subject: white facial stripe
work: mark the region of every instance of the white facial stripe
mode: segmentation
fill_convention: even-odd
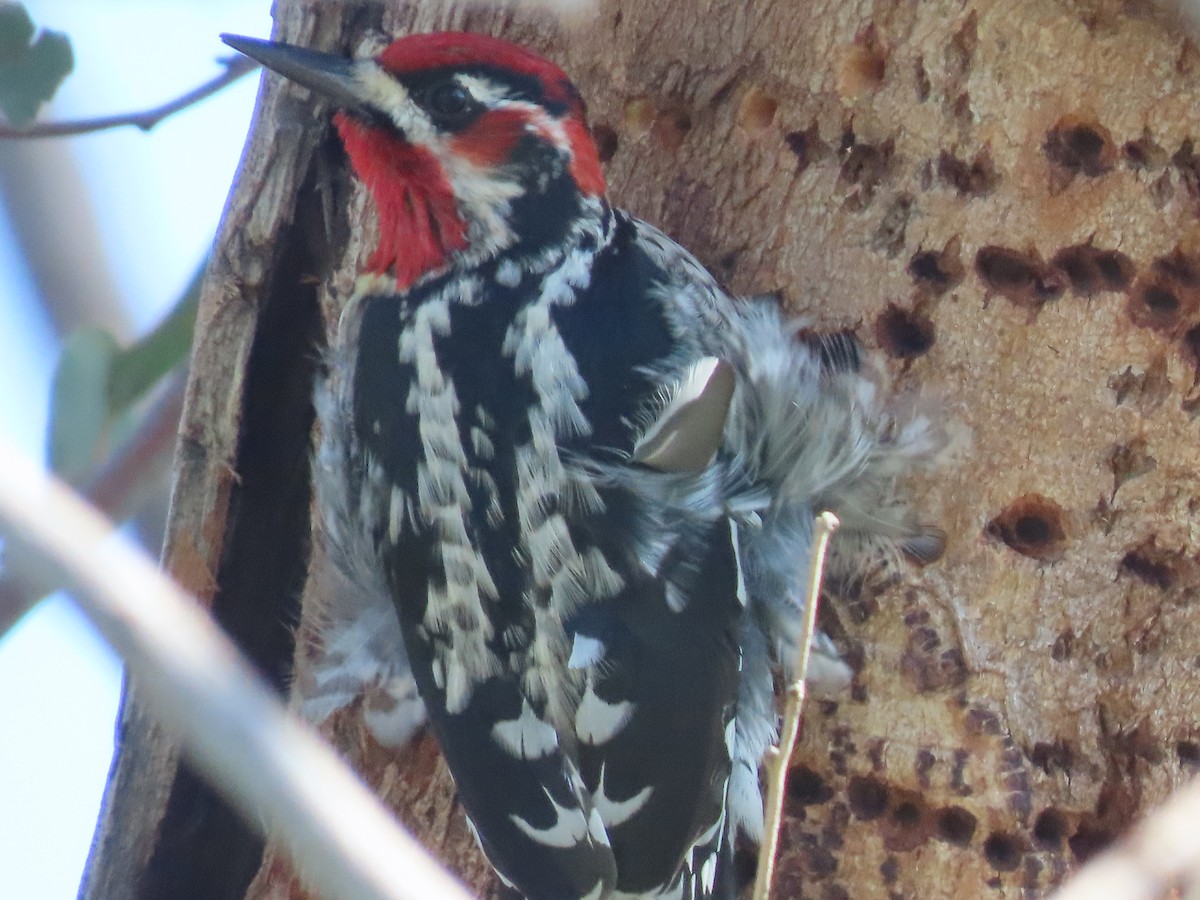
[[[440,134],[429,117],[414,100],[407,88],[397,79],[386,72],[374,60],[362,60],[356,63],[356,78],[364,102],[384,113],[415,143],[432,145],[438,142]],[[517,109],[526,113],[530,121],[529,128],[562,147],[568,146],[561,123],[536,104],[513,99],[505,87],[481,77],[458,73],[454,80],[470,92],[474,99],[489,109]]]
[[[475,99],[486,107],[493,108],[502,104],[507,106],[511,96],[505,87],[482,77],[459,73],[455,77],[457,83],[468,90]]]
[[[453,192],[467,215],[470,242],[487,255],[513,243],[515,236],[508,224],[512,201],[524,193],[524,188],[519,182],[497,176],[497,171],[490,167],[481,167],[459,155],[437,146],[437,153]]]
[[[411,143],[435,146],[440,140],[439,134],[429,118],[413,100],[407,89],[397,79],[386,73],[374,60],[361,60],[355,64],[357,82],[361,90],[364,102],[388,116]]]
[[[496,104],[507,110],[522,110],[527,116],[526,129],[530,132],[541,136],[544,140],[566,152],[570,152],[570,144],[563,126],[562,121],[550,115],[541,107],[528,101],[506,100]]]

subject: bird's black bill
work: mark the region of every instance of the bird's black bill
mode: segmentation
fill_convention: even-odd
[[[363,107],[362,88],[356,76],[355,62],[343,57],[283,43],[230,34],[222,34],[221,39],[232,48],[291,80],[311,90],[341,107],[354,110]]]

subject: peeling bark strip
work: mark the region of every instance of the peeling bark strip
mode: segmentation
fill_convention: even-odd
[[[943,413],[963,442],[957,463],[927,487],[950,541],[939,563],[843,587],[825,606],[826,626],[857,671],[849,701],[808,713],[776,883],[777,896],[929,897],[1042,895],[1196,768],[1194,698],[1200,689],[1194,519],[1200,496],[1195,454],[1200,315],[1188,262],[1200,253],[1200,208],[1195,143],[1200,136],[1200,72],[1178,27],[1122,14],[1123,3],[955,2],[723,3],[605,2],[577,28],[467,4],[388,8],[280,0],[277,37],[326,50],[357,46],[367,29],[474,28],[529,43],[571,72],[602,132],[614,200],[684,241],[737,292],[779,291],[792,309],[829,328],[850,327],[889,353],[899,382],[943,398]],[[348,203],[337,149],[321,143],[325,123],[309,104],[270,81],[221,235],[202,307],[166,560],[187,588],[214,599],[225,622],[270,636],[305,546],[293,533],[289,561],[271,579],[267,605],[231,561],[246,557],[251,447],[292,460],[299,480],[306,441],[298,417],[281,433],[261,427],[255,362],[294,354],[307,326],[270,317],[314,289],[328,326],[361,246],[344,236],[363,208],[357,188]],[[171,744],[127,700],[121,748],[84,892],[90,898],[153,896],[150,859],[170,860],[177,824],[207,807],[186,803]],[[350,716],[330,724],[331,737],[405,820],[485,897],[496,890],[453,802],[453,788],[428,737],[401,755],[377,746]],[[1018,498],[1050,497],[1070,530],[1045,553],[1046,517],[1014,517],[1006,541],[988,538],[984,528]],[[1028,261],[1055,299],[1019,306],[1003,298],[996,261]],[[285,864],[269,858],[250,895],[292,897]],[[321,245],[328,210],[333,215],[331,262],[311,260],[303,249]],[[1133,448],[1156,464],[1130,467],[1113,448]],[[300,659],[311,611],[311,588],[301,612]],[[258,851],[244,844],[220,851],[249,861]]]
[[[310,396],[319,314],[313,277],[326,251],[321,208],[312,166],[320,131],[312,127],[298,135],[292,124],[290,140],[281,140],[275,125],[256,129],[223,221],[203,291],[175,469],[175,482],[164,555],[165,566],[184,588],[210,604],[213,614],[269,679],[283,691],[291,669],[292,641],[288,625],[298,617],[297,601],[307,565],[308,449],[312,418]],[[118,751],[81,892],[83,897],[240,897],[257,869],[263,848],[222,801],[178,760],[174,744],[149,721],[136,703],[136,683],[126,696],[120,716]],[[279,107],[290,101],[272,89],[265,93],[257,122],[281,121]],[[321,23],[305,16],[308,32],[317,33]]]

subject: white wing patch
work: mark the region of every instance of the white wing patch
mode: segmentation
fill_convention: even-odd
[[[715,883],[717,859],[715,854],[711,854],[705,859],[701,867],[701,881],[706,892],[710,893],[714,890]]]
[[[590,684],[580,701],[575,718],[576,733],[582,742],[595,745],[603,744],[612,739],[627,723],[633,712],[634,704],[628,700],[613,704],[603,701],[595,693]]]
[[[543,788],[543,792],[554,808],[557,821],[550,827],[543,829],[536,828],[516,814],[508,815],[511,821],[532,840],[545,846],[560,848],[571,848],[581,843],[589,835],[589,827],[587,819],[581,809],[565,807],[559,804],[548,791]]]
[[[743,608],[747,606],[748,596],[741,553],[740,534],[738,523],[732,517],[729,522],[732,546],[735,560],[736,578],[736,596]]]
[[[543,758],[558,748],[558,735],[552,727],[539,718],[527,701],[523,701],[521,715],[515,719],[497,722],[492,729],[492,738],[514,758],[530,760]]]
[[[571,654],[568,661],[568,668],[575,669],[584,668],[595,664],[604,658],[606,648],[602,641],[584,634],[578,633],[574,636]]]
[[[588,819],[590,835],[596,842],[605,846],[610,846],[610,842],[602,815],[599,809],[593,805]]]
[[[727,839],[725,828],[727,809],[723,808],[717,819],[710,828],[697,837],[685,858],[685,867],[693,873],[693,879],[698,875],[707,896],[711,893],[715,884],[717,861],[722,842]],[[702,856],[698,872],[695,867],[697,860],[696,855],[698,850],[712,843],[716,842],[711,851]],[[728,781],[727,779],[722,794],[727,793]]]
[[[653,786],[648,785],[632,797],[623,801],[616,801],[609,798],[606,793],[605,782],[605,768],[602,763],[599,784],[593,795],[593,804],[605,826],[609,829],[621,825],[639,812],[644,806],[653,792]]]

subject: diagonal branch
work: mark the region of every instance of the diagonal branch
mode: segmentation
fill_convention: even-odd
[[[0,124],[0,139],[25,139],[61,137],[78,135],[127,126],[134,126],[146,132],[166,118],[195,104],[220,91],[257,67],[257,63],[245,57],[238,56],[219,59],[225,70],[219,75],[177,98],[162,105],[148,110],[79,120],[36,124],[26,128],[18,128]]]
[[[84,488],[85,497],[103,514],[118,521],[123,521],[131,514],[136,492],[145,473],[159,459],[170,452],[175,441],[184,400],[186,371],[182,368],[166,379],[166,384],[150,407],[135,434],[99,466]],[[0,637],[38,601],[61,586],[61,582],[44,571],[18,578],[9,567],[0,566]]]
[[[287,848],[296,867],[323,896],[369,900],[468,900],[468,895],[391,817],[365,787],[312,731],[291,718],[268,686],[193,599],[158,571],[153,561],[114,531],[113,526],[58,480],[44,474],[0,440],[0,533],[5,537],[10,565],[24,572],[53,567],[56,577],[71,582],[80,607],[127,663],[140,702],[180,740],[193,761],[251,824]]]
[[[769,748],[764,758],[767,792],[764,801],[764,838],[760,849],[752,896],[754,900],[769,900],[783,815],[783,801],[788,769],[797,738],[805,696],[812,641],[816,628],[816,617],[827,549],[831,537],[840,525],[839,519],[831,512],[823,511],[814,521],[806,588],[804,626],[800,638],[793,682],[786,688],[785,709],[777,745]]]

